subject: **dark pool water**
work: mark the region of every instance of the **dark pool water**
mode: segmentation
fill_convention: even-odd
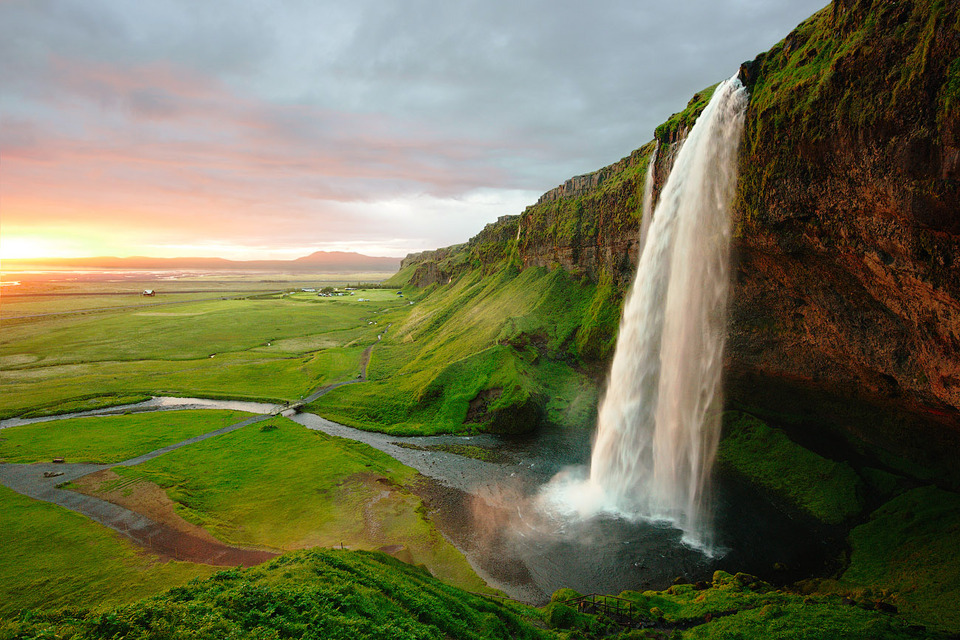
[[[353,430],[312,415],[298,415],[293,418],[307,427],[369,443],[417,470],[430,480],[419,489],[441,531],[462,551],[480,575],[515,598],[542,604],[559,587],[569,587],[583,593],[618,593],[624,590],[664,589],[678,579],[689,582],[709,580],[716,569],[750,572],[770,581],[784,581],[810,575],[828,564],[833,545],[830,533],[777,509],[752,488],[733,477],[718,476],[715,488],[715,550],[712,556],[681,543],[682,532],[666,523],[632,520],[605,514],[589,518],[565,517],[541,506],[540,491],[557,473],[586,464],[590,457],[591,432],[574,430],[548,430],[525,438],[501,438],[489,435],[468,437],[452,436],[401,438]],[[487,462],[437,449],[464,445],[497,453],[498,462]]]

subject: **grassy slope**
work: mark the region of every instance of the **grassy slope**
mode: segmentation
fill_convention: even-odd
[[[928,486],[912,490],[892,500],[874,512],[869,521],[853,530],[850,537],[852,549],[849,566],[838,581],[825,583],[821,588],[869,596],[887,595],[908,618],[944,631],[960,633],[960,555],[957,550],[960,539],[960,496]]]
[[[277,418],[171,452],[139,466],[115,470],[121,475],[149,480],[165,488],[172,499],[179,503],[181,515],[229,543],[285,549],[340,545],[372,549],[390,545],[405,545],[413,562],[427,564],[437,575],[472,589],[484,588],[461,554],[438,533],[423,515],[420,500],[404,487],[415,481],[416,472],[366,445],[310,431],[289,420]]]
[[[190,578],[208,576],[215,570],[208,566],[176,562],[160,562],[117,534],[80,515],[55,505],[36,501],[0,486],[0,578],[0,617],[9,616],[22,609],[70,607],[95,609],[129,602],[187,582]]]
[[[618,309],[612,313],[595,299],[611,297],[613,287],[576,281],[562,270],[530,269],[518,272],[506,266],[486,275],[479,269],[468,271],[449,286],[428,288],[403,315],[387,316],[380,322],[395,321],[373,353],[368,372],[370,382],[341,388],[321,398],[310,409],[330,418],[354,426],[398,433],[431,433],[482,430],[523,431],[536,427],[543,418],[569,424],[589,423],[596,395],[595,386],[575,366],[584,350],[596,347],[587,336],[581,340],[580,327],[585,326],[589,332],[599,321],[609,323],[604,334],[607,339],[618,316]],[[485,394],[489,394],[484,411],[468,416],[471,401]]]
[[[752,576],[717,571],[710,585],[676,585],[663,592],[625,592],[621,595],[634,603],[641,612],[647,612],[648,617],[669,625],[697,624],[694,628],[683,632],[682,638],[731,638],[752,639],[787,638],[794,639],[857,638],[891,639],[925,637],[894,616],[876,610],[873,601],[863,601],[861,607],[846,605],[840,596],[805,596],[778,590]],[[708,615],[714,619],[703,625]]]
[[[277,400],[295,400],[319,385],[356,376],[362,349],[376,339],[376,327],[366,322],[376,309],[402,306],[403,302],[390,292],[373,291],[342,299],[322,299],[305,294],[265,299],[219,301],[180,305],[172,312],[117,311],[88,316],[42,319],[6,325],[0,341],[0,356],[7,365],[0,370],[0,417],[16,415],[39,406],[55,412],[59,403],[112,394],[166,394]],[[357,301],[360,296],[376,300],[367,304]]]
[[[748,414],[731,411],[724,416],[724,433],[717,459],[721,465],[745,477],[753,483],[778,496],[781,500],[827,524],[839,524],[861,513],[864,508],[864,483],[849,464],[828,460],[794,443],[781,431]]]
[[[12,621],[0,627],[0,637],[4,640],[49,630],[49,637],[100,638],[191,638],[217,640],[228,637],[259,638],[293,637],[353,640],[426,639],[457,638],[467,640],[490,638],[542,639],[559,637],[538,627],[539,611],[515,605],[506,606],[467,593],[431,578],[427,573],[377,553],[314,550],[280,557],[258,568],[219,572],[208,580],[190,584],[128,607],[121,607],[101,616],[39,616],[25,622]]]
[[[251,415],[238,411],[186,410],[111,416],[77,418],[37,423],[0,430],[0,462],[19,463],[47,462],[56,457],[66,457],[68,462],[110,463],[123,461],[186,439],[240,422]]]

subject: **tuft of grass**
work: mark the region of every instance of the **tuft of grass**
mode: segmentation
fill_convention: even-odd
[[[446,585],[419,568],[404,564],[381,553],[317,550],[284,555],[256,568],[222,571],[205,580],[195,582],[128,606],[118,607],[98,615],[82,613],[26,616],[0,627],[0,637],[4,640],[46,633],[50,637],[97,638],[171,637],[216,640],[229,637],[284,638],[320,638],[360,640],[460,638],[466,640],[513,638],[519,640],[558,638],[557,634],[540,628],[540,611],[520,605],[499,603]]]
[[[246,419],[250,414],[237,411],[203,410],[180,410],[64,419],[6,428],[0,434],[0,461],[11,463],[49,462],[52,458],[63,457],[69,462],[80,462],[101,464],[120,462],[186,439],[222,428]]]

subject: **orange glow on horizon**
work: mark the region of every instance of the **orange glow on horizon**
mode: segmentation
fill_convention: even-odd
[[[52,234],[32,232],[32,233],[9,232],[3,231],[0,235],[0,260],[36,259],[41,258],[64,258],[79,257],[89,253],[76,238],[69,235],[56,233]]]
[[[42,238],[35,236],[10,236],[2,235],[0,239],[0,260],[23,259],[57,257],[51,243]]]

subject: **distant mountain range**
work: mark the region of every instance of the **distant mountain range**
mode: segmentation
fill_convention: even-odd
[[[179,258],[128,257],[5,259],[0,266],[6,270],[27,270],[41,268],[112,269],[151,270],[199,269],[220,270],[289,271],[321,273],[360,273],[364,272],[393,273],[399,269],[401,258],[367,256],[358,253],[318,251],[312,254],[292,260],[268,260],[238,261],[219,258]]]

